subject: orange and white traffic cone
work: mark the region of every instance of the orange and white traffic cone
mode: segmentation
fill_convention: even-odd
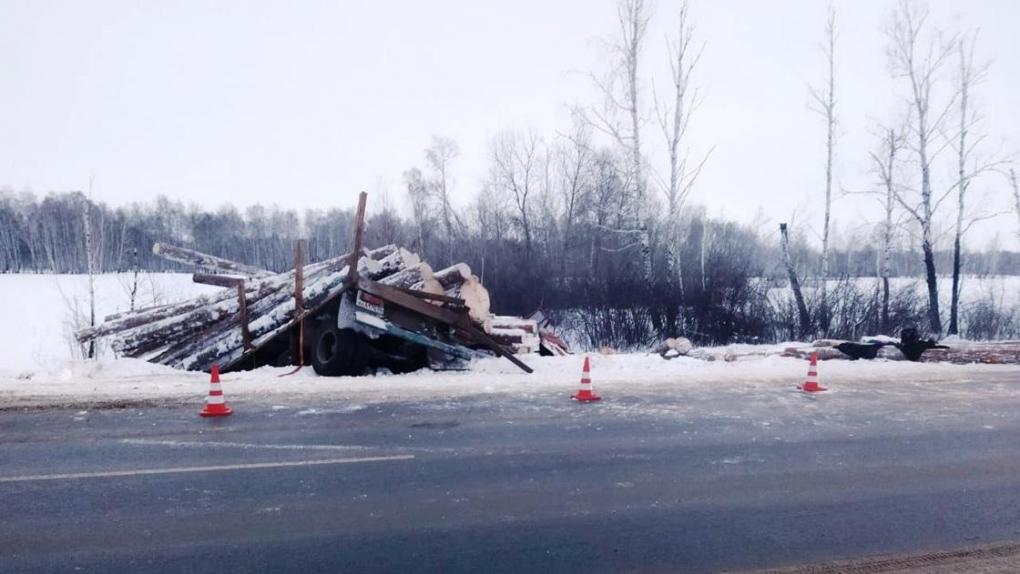
[[[584,362],[580,385],[580,389],[576,395],[572,395],[572,399],[581,402],[592,402],[601,400],[601,397],[594,393],[590,377],[590,364],[589,359],[586,355]]]
[[[211,369],[210,391],[204,409],[200,412],[200,416],[205,417],[211,417],[226,416],[232,414],[232,409],[226,404],[220,381],[218,365],[213,365]]]
[[[810,356],[810,363],[806,382],[801,386],[799,388],[806,392],[817,392],[826,391],[827,389],[819,385],[817,369],[817,352],[812,352]]]

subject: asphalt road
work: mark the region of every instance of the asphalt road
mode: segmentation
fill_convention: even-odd
[[[842,400],[835,394],[793,399],[797,415],[775,412],[765,423],[758,412],[726,395],[681,411],[667,408],[691,397],[608,398],[603,404],[579,405],[556,395],[517,400],[482,395],[455,401],[361,405],[233,404],[235,415],[221,420],[199,419],[196,405],[92,410],[2,411],[0,419],[0,572],[621,572],[693,572],[756,569],[876,554],[926,551],[1020,539],[1020,382],[999,380],[993,395],[950,406],[938,403],[937,416],[900,418],[900,405],[876,402],[868,411],[826,420],[825,411]]]

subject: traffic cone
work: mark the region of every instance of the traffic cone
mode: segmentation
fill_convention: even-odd
[[[806,392],[816,392],[827,391],[827,388],[819,386],[817,368],[817,352],[812,352],[810,356],[810,363],[806,381],[803,385],[798,387],[799,388]]]
[[[220,382],[219,371],[219,366],[214,364],[211,369],[210,390],[204,409],[200,412],[200,416],[205,417],[211,417],[226,416],[232,414],[232,409],[226,404]]]
[[[590,377],[590,364],[588,356],[585,357],[580,385],[580,389],[576,395],[572,395],[572,399],[581,402],[590,402],[602,400],[600,399],[602,398],[593,392]]]

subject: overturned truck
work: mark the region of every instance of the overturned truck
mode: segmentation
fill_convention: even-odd
[[[157,243],[152,252],[168,259],[198,267],[194,282],[224,287],[216,292],[186,301],[109,316],[104,323],[75,333],[82,344],[105,337],[117,354],[187,370],[208,371],[215,364],[225,371],[267,366],[310,365],[320,375],[358,375],[376,367],[402,373],[426,367],[457,368],[476,357],[494,355],[505,357],[527,373],[532,370],[488,333],[492,330],[488,293],[464,263],[435,272],[415,254],[394,245],[367,250],[362,247],[366,195],[360,195],[352,253],[306,265],[303,242],[296,242],[294,270],[278,274],[191,250]]]

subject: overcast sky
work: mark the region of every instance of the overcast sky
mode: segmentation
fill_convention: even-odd
[[[389,189],[391,203],[400,203],[400,173],[421,161],[433,133],[458,140],[463,153],[455,166],[457,196],[466,204],[483,179],[491,135],[503,128],[533,128],[550,139],[568,124],[569,105],[598,101],[582,72],[601,66],[598,39],[614,31],[613,0],[317,1],[93,1],[0,0],[0,186],[40,193],[83,189],[94,174],[96,199],[115,205],[166,195],[202,205],[270,203],[297,208],[353,205],[357,191]],[[690,133],[695,152],[716,147],[693,197],[713,213],[751,222],[759,213],[774,221],[790,219],[817,227],[824,179],[824,122],[808,110],[807,85],[821,81],[824,65],[818,47],[823,35],[825,3],[819,0],[695,0],[691,10],[706,51],[695,79],[705,99]],[[836,1],[840,35],[837,51],[840,133],[836,174],[841,185],[859,190],[872,182],[866,172],[873,122],[888,119],[901,105],[885,62],[883,28],[895,3],[889,0]],[[975,91],[991,144],[1012,152],[1020,147],[1020,46],[1016,33],[1020,4],[1012,0],[930,1],[933,21],[951,30],[981,28],[978,57],[994,61],[987,80]],[[669,81],[663,38],[676,18],[677,2],[657,0],[646,51],[644,96]],[[873,216],[872,201],[853,196],[837,199],[836,217],[845,228]],[[1015,218],[1003,217],[975,233],[976,248],[1000,232],[1005,247],[1014,247]],[[975,195],[989,194],[988,205],[1009,206],[1005,180],[990,178],[975,185]],[[645,135],[652,167],[662,164],[662,138],[651,123]]]

